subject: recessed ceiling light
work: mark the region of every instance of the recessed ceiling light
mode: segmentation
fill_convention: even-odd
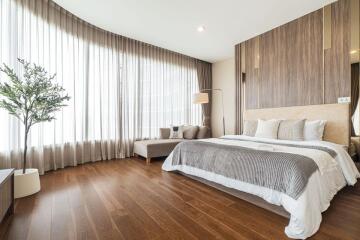
[[[203,26],[199,26],[197,29],[198,32],[202,32],[205,31],[205,27]]]

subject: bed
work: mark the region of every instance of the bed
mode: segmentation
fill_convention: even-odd
[[[164,162],[162,169],[166,171],[176,171],[222,190],[289,218],[289,222],[284,231],[289,238],[304,239],[311,236],[319,229],[322,218],[321,213],[330,206],[330,202],[337,192],[347,185],[354,185],[360,176],[359,172],[346,150],[350,142],[350,117],[348,104],[328,104],[324,105],[301,106],[286,108],[248,110],[244,112],[244,120],[267,119],[296,119],[305,118],[310,120],[321,119],[327,121],[323,141],[297,141],[269,139],[239,135],[227,135],[219,138],[191,141],[179,144]]]

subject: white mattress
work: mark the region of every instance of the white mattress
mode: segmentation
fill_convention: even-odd
[[[217,183],[227,187],[235,189],[258,196],[270,203],[282,206],[291,215],[289,224],[285,229],[286,235],[291,238],[304,239],[314,234],[319,228],[322,218],[321,213],[330,206],[330,202],[337,192],[347,184],[354,185],[360,176],[359,172],[352,160],[342,146],[336,144],[323,141],[305,141],[301,142],[297,141],[272,140],[236,135],[227,135],[222,138],[258,140],[264,141],[270,144],[278,142],[285,143],[294,143],[299,145],[324,146],[334,150],[337,154],[336,159],[324,158],[319,160],[317,150],[308,150],[304,151],[304,148],[295,148],[280,147],[276,144],[274,148],[267,147],[263,144],[217,138],[202,140],[221,144],[240,145],[255,148],[261,148],[272,149],[275,151],[288,151],[309,156],[315,161],[319,168],[310,178],[308,183],[302,195],[296,200],[283,193],[267,188],[228,178],[214,173],[191,167],[182,165],[171,166],[172,154],[170,154],[163,164],[162,169],[166,171],[179,171]]]

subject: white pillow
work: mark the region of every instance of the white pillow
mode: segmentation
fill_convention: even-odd
[[[264,120],[260,119],[258,120],[257,129],[255,135],[255,137],[277,139],[278,130],[281,120],[274,119],[270,120]]]
[[[170,125],[170,137],[168,138],[173,139],[182,139],[183,137],[184,126],[183,125],[175,126],[174,125]]]
[[[311,121],[307,120],[305,123],[304,128],[304,140],[306,141],[317,140],[322,141],[323,139],[323,135],[326,122],[325,120],[317,120]]]

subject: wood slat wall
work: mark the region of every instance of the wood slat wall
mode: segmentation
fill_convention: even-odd
[[[280,107],[332,103],[336,103],[338,97],[350,96],[350,59],[349,55],[350,47],[350,0],[340,0],[331,5],[331,48],[324,50],[323,27],[323,9],[318,10],[277,28],[241,43],[236,46],[236,63],[241,65],[236,67],[236,81],[240,83],[244,71],[246,80],[238,88],[244,87],[245,97],[236,99],[244,99],[244,105],[248,109]],[[241,61],[240,49],[244,49],[245,60]],[[238,112],[244,111],[240,107],[236,107]],[[241,91],[237,89],[237,95]],[[241,112],[236,114],[240,116]],[[240,102],[237,106],[241,106]]]
[[[346,97],[351,95],[351,75],[350,50],[351,43],[350,6],[350,0],[341,0],[331,5],[331,48],[324,50],[324,63],[325,85],[324,91],[325,93],[325,103],[336,103],[338,97]]]

